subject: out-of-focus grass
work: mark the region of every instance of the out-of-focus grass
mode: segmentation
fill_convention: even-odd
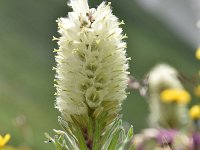
[[[0,7],[0,70],[0,133],[4,133],[8,132],[12,135],[11,144],[16,145],[25,142],[35,150],[52,150],[55,148],[50,144],[44,144],[44,132],[51,132],[53,128],[60,128],[57,122],[57,112],[54,108],[54,90],[53,83],[54,73],[51,66],[54,66],[53,48],[56,48],[56,43],[51,41],[53,35],[56,35],[57,26],[55,21],[58,17],[65,16],[69,10],[64,0],[52,0],[44,1],[22,0],[18,1],[6,0],[0,0]],[[195,60],[190,46],[181,41],[160,22],[140,9],[133,0],[116,1],[112,0],[112,4],[115,14],[125,21],[124,31],[128,36],[128,56],[132,58],[130,62],[130,70],[133,75],[140,79],[154,64],[161,62],[167,62],[174,66],[183,72],[191,74],[197,72],[198,65]],[[146,102],[139,96],[137,92],[131,92],[123,106],[123,119],[133,124],[136,133],[147,124],[146,117],[148,110]],[[15,118],[22,115],[26,117],[26,123],[21,127],[16,127]],[[94,7],[102,1],[98,0],[91,2]]]

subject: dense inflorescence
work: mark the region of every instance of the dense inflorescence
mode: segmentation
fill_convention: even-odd
[[[103,3],[96,9],[90,9],[86,0],[71,0],[69,5],[73,8],[73,12],[69,12],[67,18],[62,18],[58,19],[59,32],[61,36],[58,40],[59,49],[55,50],[57,53],[56,60],[57,64],[56,69],[56,83],[57,93],[56,106],[63,115],[67,121],[71,121],[71,116],[76,115],[74,116],[80,115],[97,117],[98,114],[104,111],[117,114],[120,109],[122,101],[126,98],[126,94],[125,90],[127,86],[128,75],[127,71],[128,67],[125,48],[126,48],[126,44],[123,40],[126,36],[122,34],[122,30],[119,26],[124,22],[119,22],[117,17],[113,15],[109,4]]]
[[[58,19],[58,31],[60,35],[59,39],[54,37],[58,44],[58,49],[53,50],[57,53],[55,58],[57,64],[55,68],[56,72],[55,80],[56,94],[56,107],[61,113],[61,117],[59,117],[59,121],[64,130],[65,131],[54,131],[61,137],[65,136],[65,139],[61,138],[54,138],[54,139],[47,135],[50,140],[62,147],[69,149],[103,149],[123,148],[133,135],[132,126],[126,136],[121,122],[119,112],[121,109],[122,102],[127,96],[126,90],[128,82],[128,59],[126,56],[126,42],[123,42],[127,35],[123,35],[121,25],[125,23],[119,22],[118,18],[112,14],[112,10],[109,3],[102,2],[97,8],[89,8],[87,0],[71,0],[69,4],[72,7],[73,11],[68,13],[67,17]]]
[[[179,75],[177,71],[175,69],[168,65],[164,64],[160,64],[153,68],[149,74],[149,101],[150,111],[149,120],[151,127],[173,128],[184,128],[188,121],[187,109],[186,105],[190,100],[190,96],[188,92],[184,90],[184,88],[181,83],[179,79]]]

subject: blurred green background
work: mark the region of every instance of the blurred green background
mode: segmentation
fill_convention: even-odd
[[[52,36],[58,36],[57,29],[56,19],[60,17],[65,17],[70,10],[67,6],[66,0],[19,0],[15,1],[11,0],[1,0],[0,3],[0,90],[0,134],[10,133],[12,137],[10,144],[15,146],[26,145],[30,147],[34,150],[54,150],[53,144],[45,144],[44,131],[53,134],[52,129],[60,129],[57,121],[58,111],[54,109],[54,95],[55,89],[53,86],[54,72],[51,68],[55,65],[53,49],[57,47],[56,42],[52,42]],[[123,27],[125,32],[128,36],[128,56],[132,58],[130,62],[130,73],[140,80],[155,64],[162,62],[166,62],[172,65],[182,72],[189,75],[197,72],[199,65],[194,57],[193,46],[182,41],[163,23],[156,18],[145,11],[133,0],[120,0],[122,1],[111,0],[114,14],[126,23]],[[123,105],[123,119],[132,124],[133,124],[135,132],[139,132],[142,128],[147,126],[146,118],[148,114],[148,108],[144,98],[140,97],[137,91],[132,91]],[[90,1],[91,6],[96,7],[102,0]]]

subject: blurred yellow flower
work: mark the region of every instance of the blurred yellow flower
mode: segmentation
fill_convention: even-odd
[[[196,53],[196,57],[199,61],[200,59],[200,46],[199,48],[197,48]]]
[[[200,85],[198,85],[194,90],[194,94],[198,97],[200,97]]]
[[[167,89],[163,91],[162,91],[160,95],[161,100],[165,103],[170,103],[175,102],[179,104],[185,104],[189,103],[190,99],[191,99],[190,95],[186,90],[180,89]]]
[[[200,119],[200,105],[194,105],[189,111],[189,115],[191,119],[195,120]]]
[[[3,137],[4,136],[0,135],[0,148],[4,147],[6,143],[10,140],[11,137],[10,134],[7,134]]]

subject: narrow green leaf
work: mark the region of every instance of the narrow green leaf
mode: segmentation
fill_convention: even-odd
[[[101,145],[100,143],[100,139],[103,129],[104,129],[105,121],[107,117],[108,113],[106,112],[102,112],[97,118],[95,122],[95,126],[94,131],[95,129],[94,133],[93,144],[93,150],[99,150]]]
[[[66,134],[65,136],[64,134],[64,140],[65,138],[66,145],[69,150],[74,149],[75,149],[76,145],[75,140],[71,138],[70,137],[70,136]]]
[[[108,148],[108,150],[115,150],[116,149],[119,138],[119,137],[121,130],[117,130],[113,136],[113,137]]]
[[[93,150],[99,150],[100,142],[99,144],[100,136],[100,126],[98,121],[96,121],[95,128],[94,137],[93,146]]]
[[[132,124],[129,130],[127,135],[130,140],[133,136],[134,131],[133,133],[133,127]]]
[[[59,142],[59,136],[57,134],[55,137],[54,135],[55,145],[57,150],[62,150],[62,146]]]
[[[89,117],[88,130],[89,137],[93,137],[93,136],[94,132],[93,134],[94,128],[94,120],[93,122],[92,118]]]
[[[131,146],[133,146],[132,140],[133,134],[133,127],[131,126],[127,133],[128,134],[123,135],[122,143],[119,143],[118,147],[116,148],[119,150],[129,150],[135,148]],[[123,128],[122,130],[124,130]]]
[[[83,133],[81,129],[78,125],[79,124],[74,123],[73,124],[69,124],[69,126],[71,129],[75,129],[73,131],[73,133],[75,136],[77,140],[77,142],[79,145],[80,150],[88,150],[86,144],[86,142],[84,138]],[[73,121],[76,122],[76,119],[72,117]]]
[[[81,130],[78,126],[77,129],[77,137],[79,144],[80,150],[88,150],[86,144],[86,143]]]
[[[110,137],[116,130],[119,126],[119,119],[116,119],[112,126],[111,126],[109,130],[106,131],[102,138],[101,143],[103,146],[104,144],[104,150],[106,147],[105,148],[106,144],[104,143],[109,142],[110,142],[111,138],[110,140]]]

